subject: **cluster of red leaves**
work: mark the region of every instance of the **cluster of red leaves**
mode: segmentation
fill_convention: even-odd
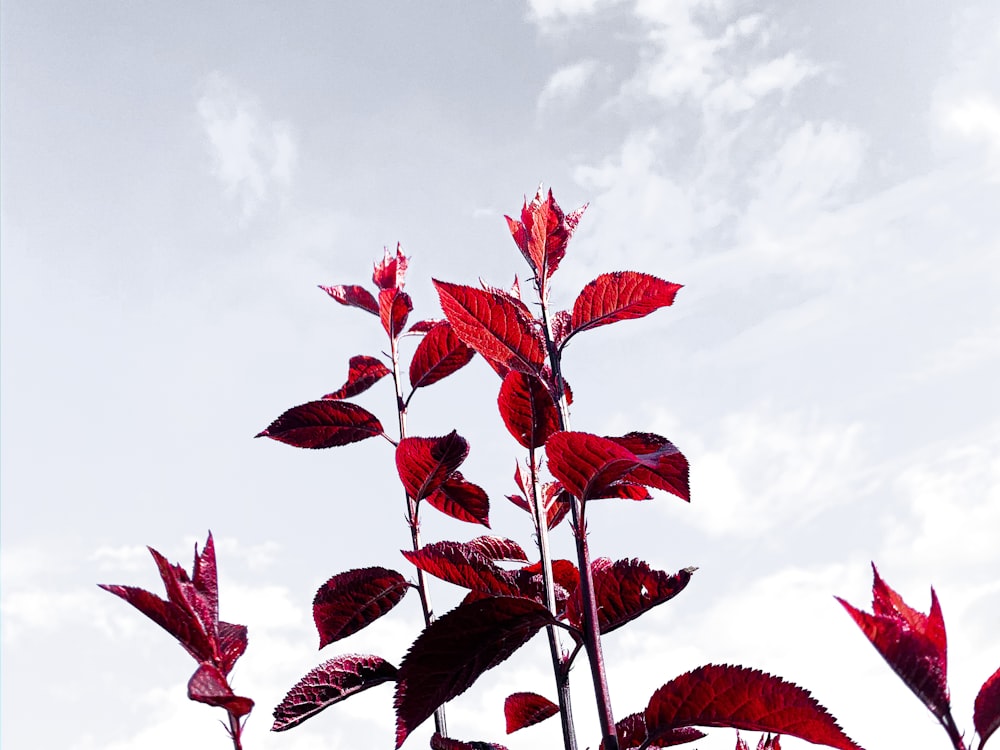
[[[171,563],[156,550],[149,547],[168,595],[166,600],[141,588],[117,585],[99,585],[104,589],[128,602],[176,638],[198,663],[198,667],[188,682],[188,695],[192,700],[224,708],[234,720],[230,730],[238,733],[240,719],[250,713],[254,704],[251,699],[235,695],[228,682],[228,676],[247,646],[247,627],[219,621],[217,570],[213,538],[209,533],[204,549],[200,554],[195,547],[193,570],[190,577],[182,567]]]
[[[873,564],[873,598],[872,613],[862,612],[841,598],[837,598],[872,644],[901,679],[917,696],[945,728],[956,747],[965,747],[952,715],[947,677],[947,640],[942,611],[935,592],[931,588],[931,607],[926,615],[910,607],[881,577]],[[979,738],[979,750],[1000,725],[1000,668],[982,686],[974,704],[974,726]]]

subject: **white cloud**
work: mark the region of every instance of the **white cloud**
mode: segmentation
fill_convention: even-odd
[[[552,74],[539,96],[538,105],[540,109],[559,100],[571,100],[577,97],[591,78],[597,67],[597,60],[587,59],[562,67]]]
[[[212,174],[221,182],[226,196],[239,204],[242,222],[249,220],[264,202],[283,193],[290,185],[297,158],[297,148],[289,123],[266,118],[255,98],[240,89],[220,72],[214,72],[203,82],[203,93],[197,102],[197,111],[208,142],[212,160]]]
[[[622,0],[529,0],[528,4],[529,10],[529,20],[544,25],[548,22],[556,20],[570,19],[581,16],[586,16],[592,14],[600,8],[616,4]]]

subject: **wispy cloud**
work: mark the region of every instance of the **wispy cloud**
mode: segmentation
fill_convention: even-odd
[[[597,61],[593,59],[586,59],[560,68],[551,75],[540,95],[538,101],[538,107],[541,109],[558,101],[572,100],[578,97],[597,69]]]
[[[255,97],[239,88],[223,74],[214,71],[203,83],[203,92],[197,103],[197,110],[208,143],[212,164],[211,171],[222,185],[225,195],[239,205],[242,223],[248,221],[265,201],[282,195],[290,186],[297,159],[297,147],[290,125],[285,121],[268,119]]]

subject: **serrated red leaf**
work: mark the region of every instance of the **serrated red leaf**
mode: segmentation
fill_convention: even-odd
[[[577,298],[573,307],[570,329],[563,339],[563,343],[580,332],[619,321],[644,317],[658,309],[672,304],[677,293],[681,286],[647,274],[626,271],[603,274],[586,285]]]
[[[455,430],[446,436],[428,438],[420,437],[408,437],[401,440],[396,449],[395,457],[398,474],[407,494],[415,500],[421,500],[437,490],[457,469],[464,461],[468,455],[469,445]]]
[[[545,345],[535,322],[521,302],[498,290],[485,290],[433,280],[442,309],[458,337],[494,365],[531,374],[539,374],[545,359]]]
[[[398,673],[394,703],[397,718],[396,747],[400,747],[410,732],[431,716],[437,707],[467,690],[484,672],[500,664],[528,641],[544,626],[556,622],[544,606],[534,601],[521,598],[495,597],[461,605],[428,625],[412,645],[403,660]]]
[[[409,367],[409,381],[413,388],[425,387],[437,382],[457,371],[469,363],[475,354],[474,350],[461,341],[447,321],[440,321],[429,329],[416,348]]]
[[[410,585],[400,573],[380,566],[347,571],[332,577],[318,589],[313,601],[313,614],[320,640],[319,648],[359,631],[392,609],[406,594]]]
[[[540,722],[559,713],[559,706],[541,695],[531,692],[518,692],[510,695],[505,699],[504,710],[506,722],[506,733],[509,734]]]
[[[882,580],[873,563],[873,615],[859,610],[840,598],[836,597],[872,644],[901,679],[941,722],[951,712],[947,681],[947,644],[942,612],[932,587],[931,592],[931,608],[927,616],[907,606],[902,598]]]
[[[527,557],[522,547],[516,542],[507,538],[483,535],[464,543],[466,547],[483,555],[488,559],[495,561],[526,562]]]
[[[374,415],[362,407],[348,402],[332,400],[318,400],[293,407],[286,411],[255,437],[265,437],[300,448],[319,449],[345,445],[383,434],[382,425]]]
[[[416,551],[402,551],[403,556],[423,571],[456,585],[490,595],[509,596],[520,596],[521,592],[516,582],[514,573],[498,567],[476,544],[442,541],[425,545]]]
[[[672,574],[650,568],[648,564],[638,559],[626,559],[613,562],[607,558],[598,558],[591,562],[594,595],[597,603],[599,628],[602,635],[611,632],[656,606],[670,600],[686,587],[690,580],[693,569],[687,568]],[[582,605],[578,592],[567,605],[566,615],[569,622],[579,628],[582,622]]]
[[[373,385],[392,371],[379,359],[363,355],[356,355],[349,360],[349,371],[346,383],[337,390],[323,396],[323,399],[332,400],[339,400],[353,397],[367,390]]]
[[[738,666],[724,665],[706,665],[684,674],[665,684],[654,693],[644,713],[647,728],[651,735],[686,726],[723,727],[791,735],[810,742],[845,750],[862,750],[842,730],[831,715],[803,688],[761,671]]]
[[[248,635],[246,626],[219,621],[218,626],[218,641],[219,667],[223,674],[229,674],[239,657],[243,655],[248,645]]]
[[[437,731],[431,736],[430,743],[431,750],[508,750],[505,746],[490,742],[474,741],[462,741],[451,738],[443,737]]]
[[[460,471],[456,471],[426,498],[427,503],[446,515],[463,522],[480,524],[490,529],[489,512],[489,500],[485,491],[479,486],[465,480]]]
[[[426,334],[427,332],[441,321],[433,319],[427,319],[413,323],[404,335],[417,334]]]
[[[525,201],[521,213],[521,220],[517,221],[509,217],[505,217],[514,240],[538,279],[545,280],[554,273],[565,254],[567,245],[586,207],[584,206],[566,216],[553,198],[551,190],[544,197],[541,186],[530,204]]]
[[[378,297],[379,316],[384,329],[391,339],[395,339],[403,333],[409,314],[413,308],[412,301],[409,295],[394,288],[381,290]]]
[[[221,707],[238,719],[250,713],[255,703],[250,698],[236,696],[229,685],[224,674],[214,665],[210,663],[202,663],[191,677],[188,684],[188,697],[192,700],[214,706]]]
[[[498,395],[498,403],[500,414],[509,432],[522,447],[533,450],[544,445],[548,437],[559,430],[559,415],[551,394],[546,386],[538,377],[519,372],[512,371],[505,376]]]
[[[641,747],[647,738],[647,730],[643,713],[634,713],[616,722],[616,732],[619,750],[631,750]],[[706,737],[705,733],[690,727],[683,727],[666,732],[652,740],[650,744],[646,745],[647,750],[659,750],[663,748],[687,743]],[[606,750],[606,745],[603,741],[600,746],[600,750]]]
[[[346,306],[356,307],[367,311],[375,315],[379,315],[379,305],[375,298],[369,291],[358,285],[347,285],[325,286],[320,285],[320,288],[336,301]]]
[[[328,661],[312,670],[293,686],[273,712],[274,720],[272,731],[283,731],[293,727],[314,716],[326,708],[357,693],[395,679],[397,672],[395,667],[380,657],[372,655],[344,655]]]
[[[1000,726],[1000,668],[982,685],[974,703],[974,726],[980,738],[979,750],[983,748],[987,740]]]
[[[394,254],[386,247],[381,261],[374,264],[372,280],[380,290],[393,289],[401,289],[405,282],[405,275],[408,265],[408,259],[401,249],[401,245],[398,243]]]
[[[667,491],[689,501],[688,464],[683,455],[666,439],[650,433],[631,433],[619,438],[607,438],[580,432],[560,432],[551,436],[546,444],[550,472],[573,494],[585,500],[616,495],[617,490],[611,489],[617,484],[639,484]]]

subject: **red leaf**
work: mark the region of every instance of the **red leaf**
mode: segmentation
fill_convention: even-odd
[[[634,454],[639,465],[625,476],[626,481],[663,490],[688,501],[690,500],[688,462],[681,452],[667,439],[651,433],[633,432],[621,437],[609,437],[608,439],[623,446]]]
[[[564,519],[571,509],[572,498],[562,485],[558,482],[550,482],[542,486],[543,506],[546,517],[547,528],[550,530],[554,528]]]
[[[398,670],[382,658],[372,655],[344,655],[328,661],[310,671],[289,691],[273,712],[274,720],[272,731],[284,731],[301,723],[328,707],[354,694],[395,679]]]
[[[319,649],[362,629],[392,609],[408,591],[410,585],[402,575],[395,571],[380,567],[350,570],[332,577],[318,589],[313,601],[313,616],[320,638]]]
[[[645,711],[646,725],[652,735],[685,726],[724,727],[792,735],[813,743],[825,745],[843,750],[862,750],[840,728],[833,717],[803,688],[761,671],[731,665],[706,665],[678,677],[658,689],[653,695]]]
[[[391,253],[388,248],[384,248],[383,260],[375,263],[372,280],[380,290],[393,289],[401,289],[404,285],[406,272],[408,265],[408,259],[401,250],[401,245],[397,244],[395,255]]]
[[[974,726],[980,738],[979,748],[982,749],[986,741],[1000,726],[1000,669],[998,669],[982,686],[975,700],[974,707]]]
[[[397,717],[396,748],[400,747],[411,731],[432,715],[437,707],[467,690],[484,672],[500,664],[535,635],[539,629],[554,622],[554,618],[543,605],[528,599],[497,597],[462,605],[430,623],[411,646],[399,669],[394,702]]]
[[[557,268],[565,253],[567,244],[587,206],[584,206],[568,215],[564,214],[554,199],[550,190],[545,198],[540,187],[535,197],[529,205],[525,200],[520,222],[505,216],[512,235],[521,252],[539,279],[547,279]]]
[[[430,743],[431,750],[507,750],[507,748],[496,743],[475,741],[469,742],[443,737],[436,732],[431,736]]]
[[[385,289],[379,292],[378,302],[380,319],[383,326],[390,338],[394,339],[403,333],[409,314],[413,308],[411,299],[409,295],[397,289]]]
[[[228,675],[238,659],[246,650],[248,643],[247,630],[246,626],[220,621],[218,625],[218,634],[219,667],[223,674]]]
[[[546,698],[533,692],[518,692],[508,696],[505,701],[504,710],[506,721],[506,733],[510,734],[516,731],[538,723],[550,717],[559,713],[559,706]]]
[[[322,399],[337,400],[350,398],[367,390],[373,385],[391,372],[388,367],[376,358],[363,355],[359,355],[351,358],[349,362],[349,370],[347,382],[336,391],[325,395]]]
[[[584,500],[617,495],[620,490],[614,487],[622,481],[662,489],[689,501],[688,464],[683,455],[666,439],[649,433],[631,433],[619,438],[607,438],[580,432],[559,432],[550,437],[546,444],[550,470],[572,494]]]
[[[516,582],[514,573],[505,570],[495,565],[490,558],[483,554],[478,544],[443,541],[425,545],[417,551],[402,551],[403,556],[420,569],[443,580],[468,589],[492,595],[507,596],[520,596],[521,592]]]
[[[405,438],[398,443],[395,456],[398,473],[408,495],[418,501],[429,495],[441,486],[457,469],[466,459],[469,449],[468,443],[455,430],[447,435],[433,438],[413,437]]]
[[[521,446],[533,450],[544,445],[548,437],[559,430],[559,417],[557,409],[550,392],[539,378],[519,372],[511,371],[506,375],[501,386],[498,398],[498,404],[501,416],[508,430]]]
[[[522,547],[516,542],[507,538],[484,535],[473,539],[465,543],[465,547],[478,552],[493,561],[527,562],[527,557]]]
[[[465,480],[461,473],[456,471],[425,499],[429,504],[444,514],[463,522],[480,524],[490,529],[489,514],[489,501],[486,492],[479,486]]]
[[[427,332],[441,321],[430,319],[422,320],[415,323],[410,326],[405,335],[416,334],[426,334]]]
[[[250,713],[253,707],[254,703],[251,699],[235,695],[222,672],[211,663],[202,663],[191,677],[188,684],[188,697],[192,700],[223,708],[237,719]]]
[[[539,373],[545,360],[545,346],[534,321],[521,303],[499,290],[484,290],[433,280],[443,311],[459,338],[490,361],[503,367],[531,374]]]
[[[656,606],[670,600],[687,586],[694,568],[686,568],[674,574],[652,569],[643,561],[636,559],[627,559],[614,562],[607,558],[598,558],[591,563],[594,590],[598,609],[598,620],[601,634],[606,634],[618,628]],[[567,607],[566,617],[570,623],[579,627],[582,622],[582,605],[578,595],[573,597]]]
[[[415,350],[409,369],[409,378],[411,386],[415,389],[433,384],[457,371],[470,362],[475,352],[458,338],[447,321],[440,321],[429,329]]]
[[[553,341],[557,348],[561,348],[566,339],[572,331],[572,318],[569,311],[564,310],[556,313],[552,316],[550,321],[551,331]]]
[[[382,425],[376,417],[365,409],[353,403],[331,400],[319,400],[293,407],[285,412],[255,437],[267,437],[299,448],[318,449],[345,445],[383,434]]]
[[[944,721],[944,717],[950,713],[947,680],[947,646],[943,616],[933,588],[931,590],[931,608],[928,616],[911,608],[881,579],[873,563],[873,614],[862,612],[842,599],[837,598],[877,650],[897,674],[939,720]]]
[[[574,303],[570,330],[566,335],[563,344],[579,332],[623,320],[641,318],[662,307],[671,305],[681,285],[671,283],[650,275],[629,271],[603,274],[588,284],[581,292]]]
[[[641,747],[647,738],[647,730],[643,713],[634,713],[616,722],[616,733],[618,738],[619,750],[630,750]],[[688,743],[706,737],[705,733],[689,727],[670,730],[651,740],[651,744],[647,745],[648,750],[658,750],[662,748]],[[600,750],[607,750],[603,741],[600,746]]]
[[[356,307],[377,315],[379,314],[379,306],[374,296],[361,286],[353,285],[321,286],[320,288],[335,300],[344,305]]]

